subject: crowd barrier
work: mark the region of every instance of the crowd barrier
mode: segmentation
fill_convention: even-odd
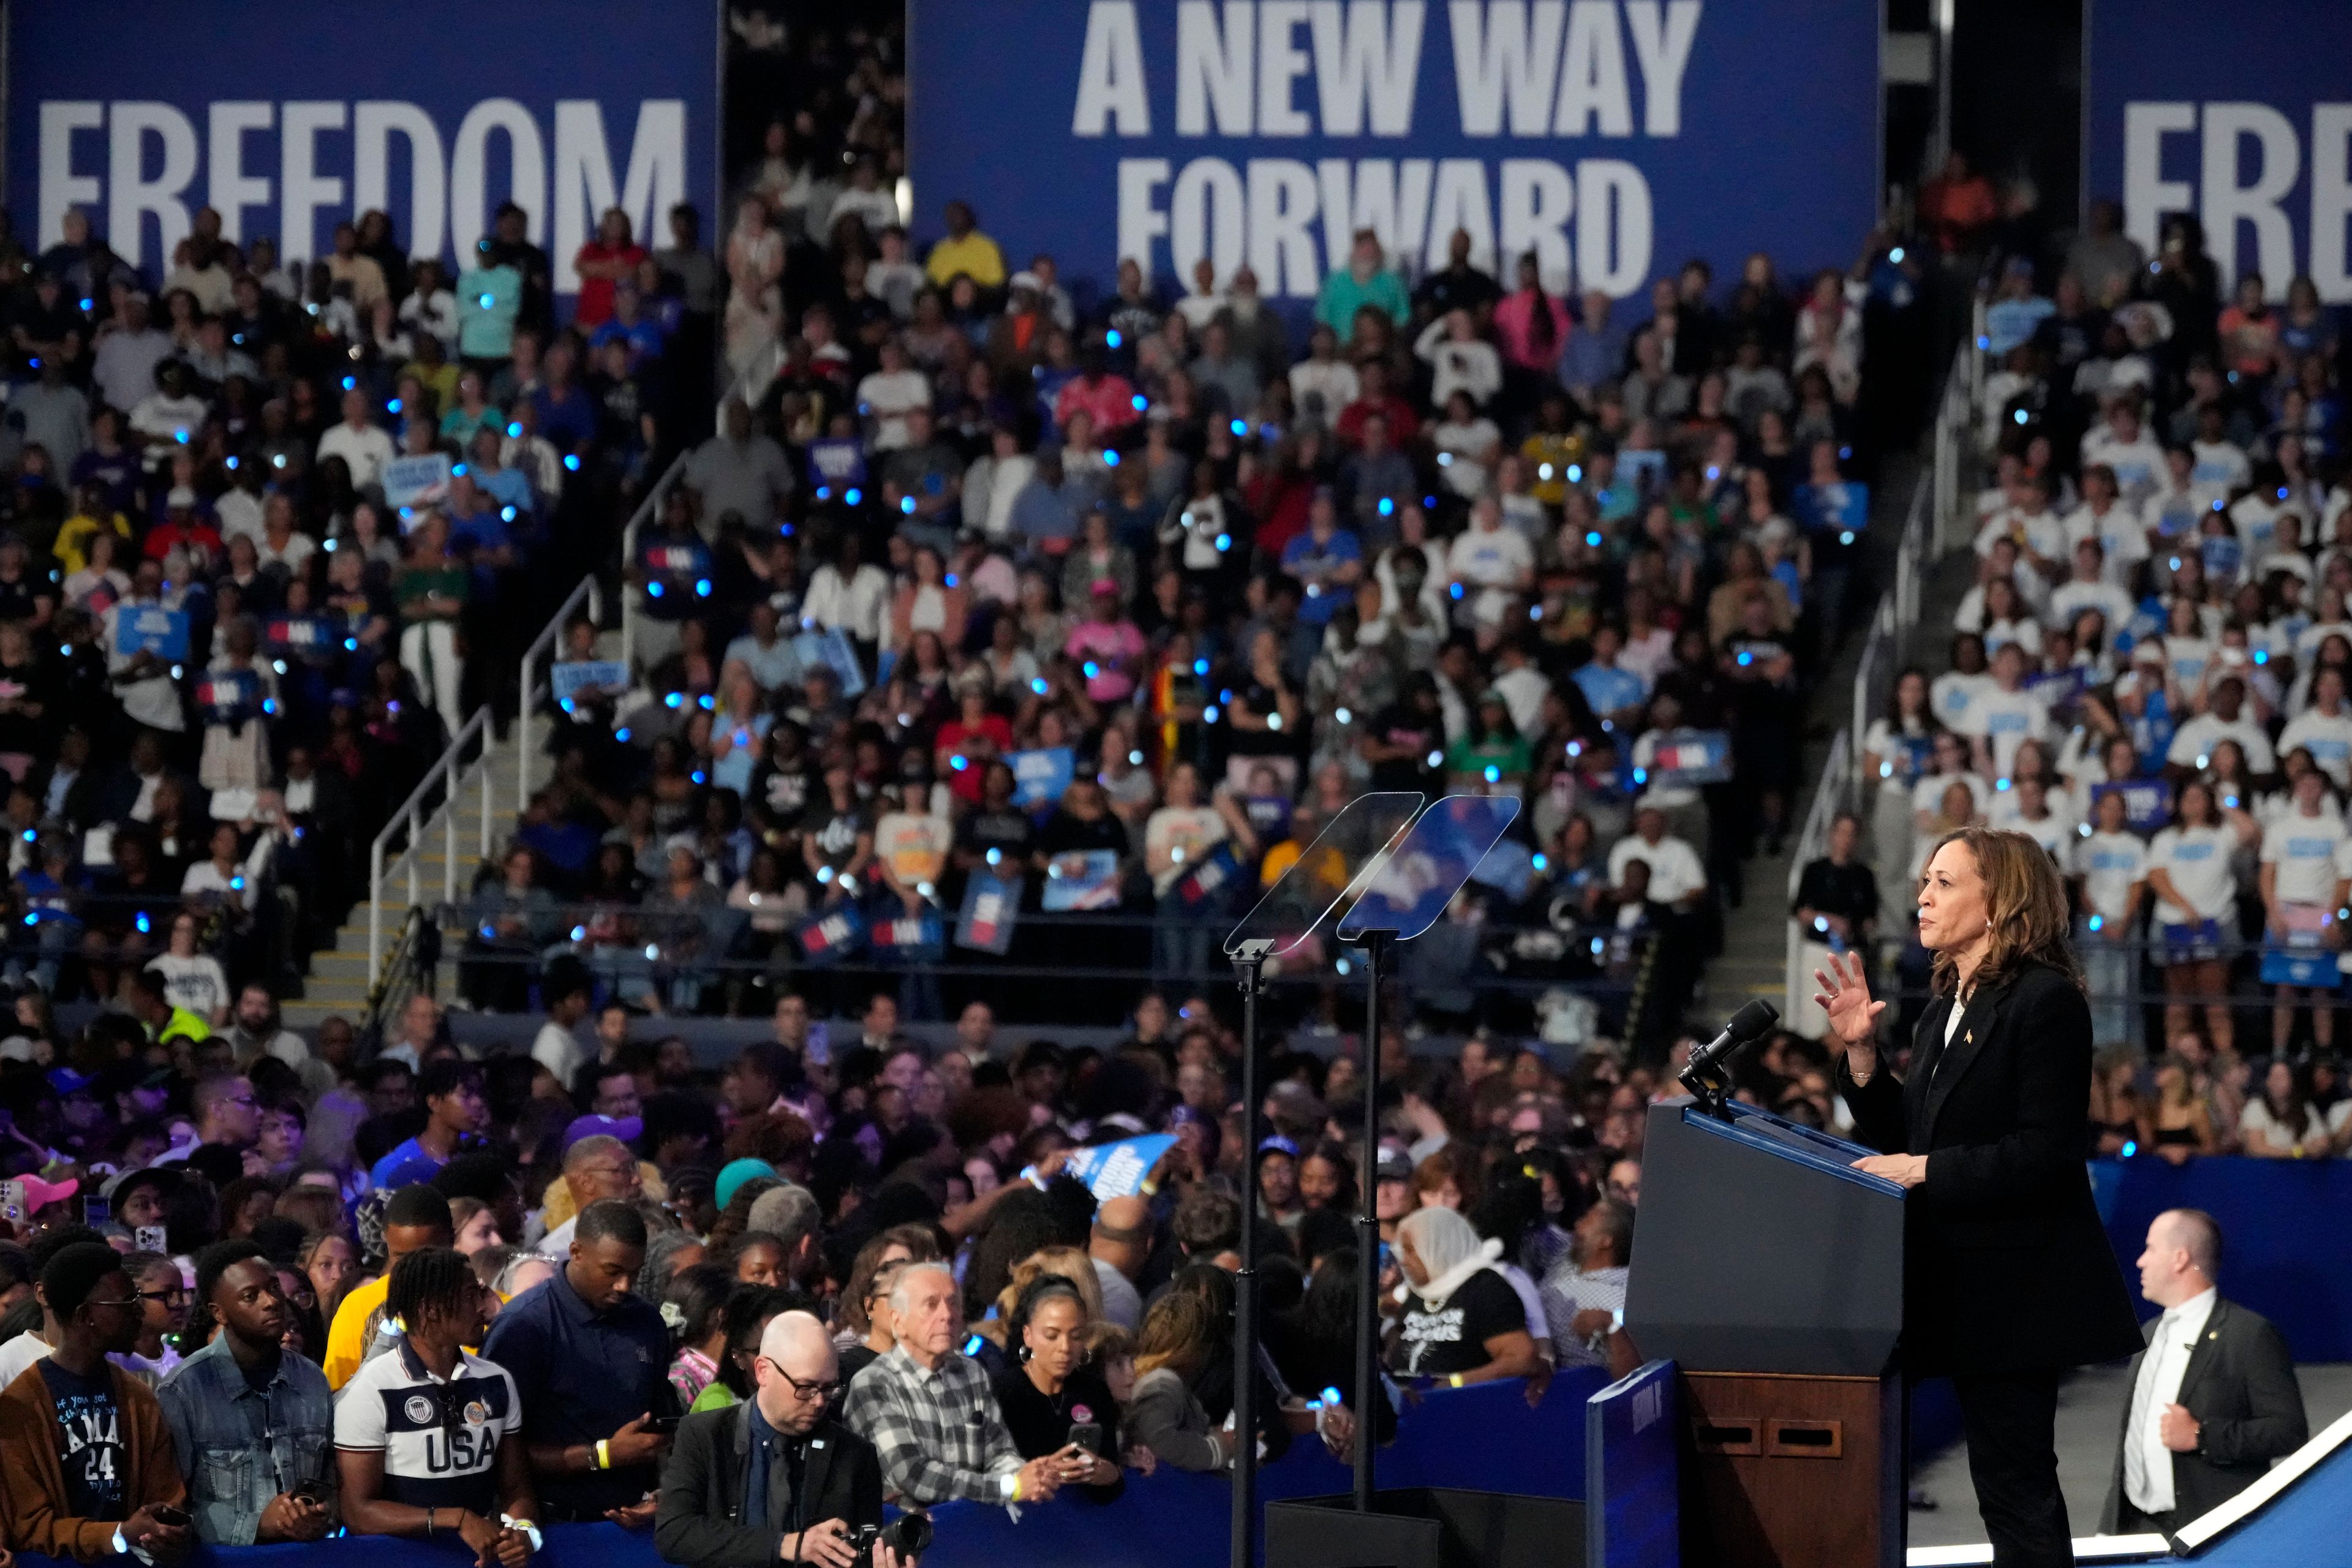
[[[1042,1568],[1220,1568],[1228,1562],[1229,1488],[1224,1478],[1162,1468],[1148,1478],[1130,1471],[1122,1495],[1108,1504],[1070,1498],[1023,1509],[1017,1521],[1003,1508],[958,1502],[933,1510],[937,1535],[923,1568],[998,1568],[1016,1563]],[[1539,1405],[1529,1409],[1522,1383],[1509,1382],[1433,1394],[1409,1407],[1399,1419],[1397,1442],[1381,1451],[1381,1486],[1469,1488],[1581,1500],[1585,1482],[1586,1402],[1609,1381],[1598,1369],[1578,1369],[1557,1376]],[[374,1537],[342,1537],[324,1544],[198,1550],[189,1559],[191,1568],[293,1568],[301,1563],[331,1562],[338,1568],[424,1568],[438,1563],[471,1563],[472,1553],[453,1542],[417,1542]],[[657,1568],[652,1535],[601,1524],[548,1526],[537,1568]],[[1309,1436],[1259,1472],[1259,1497],[1268,1500],[1347,1492],[1352,1472]],[[19,1553],[17,1568],[74,1568],[65,1561]]]
[[[2230,1299],[2264,1316],[2280,1331],[2296,1362],[2352,1362],[2352,1247],[2341,1232],[2342,1216],[2352,1213],[2352,1160],[2290,1161],[2227,1157],[2195,1160],[2178,1167],[2150,1157],[2093,1162],[2091,1171],[2100,1213],[2127,1281],[2137,1281],[2136,1264],[2150,1221],[2166,1209],[2192,1206],[2213,1215],[2225,1237],[2220,1288]],[[2139,1301],[2143,1320],[2158,1314],[2154,1304]]]

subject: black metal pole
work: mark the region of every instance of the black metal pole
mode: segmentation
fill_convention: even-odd
[[[1261,1095],[1258,1079],[1256,1010],[1264,961],[1271,942],[1244,942],[1232,959],[1243,1001],[1241,1074],[1242,1128],[1246,1175],[1241,1242],[1241,1267],[1235,1280],[1234,1415],[1236,1442],[1232,1493],[1230,1558],[1232,1568],[1252,1568],[1255,1559],[1256,1483],[1255,1394],[1258,1287],[1257,1173],[1256,1150],[1261,1135]]]
[[[1357,1512],[1372,1512],[1375,1489],[1374,1455],[1378,1425],[1371,1413],[1381,1395],[1379,1367],[1380,1314],[1380,1242],[1377,1201],[1380,1120],[1381,993],[1385,952],[1397,933],[1387,929],[1363,932],[1368,974],[1362,1068],[1365,1115],[1360,1173],[1359,1247],[1360,1288],[1356,1378],[1354,1391],[1356,1440],[1353,1459],[1354,1497]]]

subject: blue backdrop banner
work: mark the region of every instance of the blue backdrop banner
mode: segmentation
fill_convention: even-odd
[[[2155,255],[2161,218],[2171,212],[2197,214],[2226,289],[2242,270],[2259,268],[2274,300],[2296,274],[2311,275],[2324,302],[2352,302],[2352,268],[2347,268],[2347,219],[2352,219],[2352,89],[2347,89],[2343,62],[2352,58],[2352,8],[2336,0],[2265,0],[2256,5],[2220,6],[2204,0],[2091,0],[2086,5],[2084,132],[2088,197],[2121,201],[2127,232]]]
[[[2234,1157],[2194,1160],[2179,1168],[2145,1155],[2129,1160],[2094,1162],[2092,1178],[2112,1245],[2137,1298],[2135,1260],[2143,1249],[2148,1224],[2158,1214],[2174,1207],[2198,1207],[2215,1216],[2225,1240],[2220,1288],[2223,1294],[2267,1318],[2279,1329],[2296,1362],[2352,1361],[2352,1248],[2342,1241],[2334,1217],[2352,1213],[2352,1161],[2279,1161]],[[2138,1300],[2141,1318],[2154,1317],[2159,1309]]]
[[[647,248],[667,244],[667,209],[682,199],[703,207],[705,244],[724,233],[717,212],[719,6],[709,0],[651,6],[639,0],[511,0],[472,7],[320,6],[298,0],[114,1],[100,15],[75,0],[19,0],[7,7],[7,178],[16,233],[36,249],[58,244],[68,209],[81,207],[117,252],[159,281],[201,207],[216,208],[227,240],[273,237],[285,261],[329,255],[335,223],[382,207],[406,254],[465,257],[509,196],[528,213],[530,237],[550,252],[557,294],[577,292],[573,258],[604,208],[622,205]]]
[[[1728,287],[1750,251],[1768,251],[1786,275],[1851,263],[1876,208],[1880,17],[1874,0],[1812,0],[1807,5],[1704,5],[1696,0],[910,0],[908,133],[918,226],[929,237],[947,200],[968,199],[1018,268],[1034,249],[1053,252],[1067,274],[1108,285],[1121,259],[1134,258],[1158,280],[1189,284],[1196,259],[1211,258],[1219,289],[1246,262],[1265,299],[1300,310],[1364,227],[1412,271],[1444,266],[1452,233],[1467,230],[1479,267],[1538,253],[1547,285],[1629,296],[1696,256]]]

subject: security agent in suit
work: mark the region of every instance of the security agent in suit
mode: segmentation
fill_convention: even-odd
[[[793,1562],[849,1568],[858,1555],[852,1540],[858,1527],[883,1522],[883,1489],[879,1460],[872,1446],[828,1416],[828,1405],[839,1391],[838,1364],[829,1337],[815,1317],[795,1310],[772,1319],[761,1341],[752,1400],[686,1417],[663,1471],[655,1523],[655,1543],[664,1560],[688,1568],[763,1568]],[[873,1546],[874,1568],[912,1568],[912,1563],[878,1540]]]
[[[2217,1224],[2203,1211],[2182,1209],[2161,1213],[2151,1224],[2138,1265],[2143,1296],[2166,1310],[2146,1327],[2150,1347],[2133,1362],[2116,1468],[2102,1526],[2108,1533],[2171,1532],[2225,1501],[2263,1476],[2272,1460],[2294,1452],[2308,1438],[2307,1419],[2287,1346],[2272,1323],[2246,1309],[2219,1297],[2215,1283],[2222,1241]]]
[[[1884,1152],[1854,1163],[1906,1188],[1906,1368],[1912,1376],[1950,1375],[1961,1405],[1972,1478],[1999,1568],[2060,1568],[2074,1561],[2053,1444],[2057,1388],[2066,1369],[2129,1356],[2138,1340],[2124,1283],[2096,1215],[2084,1164],[2092,1053],[2091,1018],[2068,945],[2065,890],[2048,856],[2024,835],[1970,827],[1947,837],[1931,857],[1919,895],[1919,939],[1934,954],[1937,997],[1921,1017],[1906,1075],[1900,1079],[1878,1058],[1873,1026],[1886,1004],[1871,1002],[1860,956],[1832,957],[1834,973],[1816,972],[1832,1036],[1846,1048],[1835,1073],[1862,1142]]]

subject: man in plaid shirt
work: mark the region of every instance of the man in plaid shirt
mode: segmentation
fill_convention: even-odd
[[[1061,1483],[1066,1453],[1022,1461],[999,1410],[988,1377],[979,1364],[951,1349],[958,1321],[956,1281],[945,1264],[921,1263],[904,1268],[890,1293],[898,1345],[857,1374],[845,1404],[844,1422],[878,1450],[886,1492],[907,1506],[929,1506],[957,1499],[1008,1505],[1046,1500]],[[1076,1461],[1090,1470],[1091,1458]]]

